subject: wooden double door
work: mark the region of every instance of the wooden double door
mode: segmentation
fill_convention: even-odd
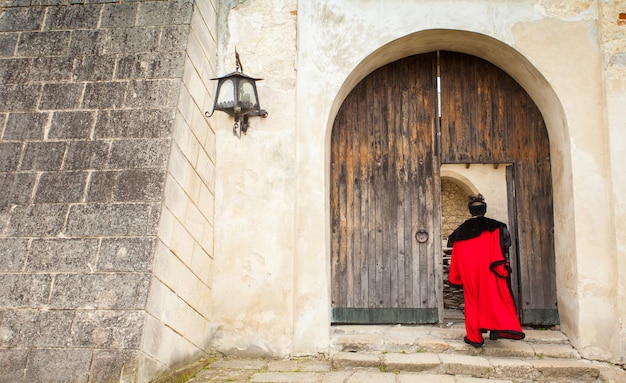
[[[547,325],[559,323],[556,299],[551,180],[549,142],[542,116],[526,92],[506,73],[482,59],[459,53],[440,51],[405,58],[377,69],[360,82],[345,99],[335,119],[331,140],[331,285],[333,323],[435,323],[442,320],[443,292],[440,165],[444,163],[475,163],[508,164],[509,213],[514,242],[513,250],[515,295],[523,324]]]

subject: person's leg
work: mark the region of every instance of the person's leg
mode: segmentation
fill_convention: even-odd
[[[477,300],[471,293],[468,293],[468,289],[465,289],[464,292],[466,337],[464,339],[465,342],[475,347],[479,347],[483,345],[484,341],[482,334],[480,331],[479,326]]]

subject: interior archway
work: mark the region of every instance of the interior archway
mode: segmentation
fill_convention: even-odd
[[[478,188],[465,176],[455,171],[450,170],[442,169],[441,174],[442,181],[447,179],[453,182],[459,186],[467,195],[471,195],[479,193]]]

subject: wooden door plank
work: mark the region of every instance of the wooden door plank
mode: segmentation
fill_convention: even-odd
[[[353,243],[352,251],[353,255],[352,260],[352,274],[353,284],[351,294],[353,307],[363,307],[367,297],[364,293],[364,286],[363,270],[366,265],[363,253],[363,244],[366,237],[362,228],[362,217],[361,210],[363,194],[363,172],[364,160],[362,157],[363,153],[361,147],[363,144],[361,135],[355,133],[359,131],[359,125],[362,124],[359,118],[350,118],[351,123],[347,124],[348,128],[353,132],[349,143],[351,152],[353,156],[352,161],[352,165],[354,169],[352,177],[354,183],[353,192],[352,217]],[[359,105],[358,101],[360,97],[356,97],[357,104],[354,106],[358,112]]]
[[[401,113],[399,109],[393,109],[393,121],[394,125],[399,127],[396,134],[393,138],[393,144],[397,153],[397,157],[394,163],[394,170],[397,183],[397,201],[395,209],[396,222],[396,238],[394,238],[396,248],[395,277],[398,282],[395,291],[394,303],[396,307],[406,307],[406,298],[407,290],[406,286],[411,277],[407,278],[405,267],[406,258],[406,247],[404,242],[405,230],[404,208],[409,201],[406,197],[405,187],[407,186],[406,173],[404,170],[405,154],[408,150],[406,142],[403,138],[406,131],[406,124],[405,113]],[[398,94],[399,102],[403,104],[407,103],[407,89],[402,89]]]
[[[340,232],[338,201],[339,197],[338,186],[340,182],[338,178],[339,176],[339,145],[331,145],[331,150],[330,171],[332,176],[337,178],[331,185],[330,199],[331,241],[331,276],[331,305],[341,306],[340,297],[338,263],[339,265],[339,230]],[[340,113],[337,118],[339,120],[335,122],[335,126],[342,126],[345,124],[344,117],[346,116]],[[338,140],[334,137],[339,133],[339,128],[332,131],[333,138],[330,140]]]
[[[418,104],[423,101],[422,95],[418,95],[420,102],[407,104],[410,110],[409,117],[409,142],[411,153],[408,160],[409,182],[408,188],[410,201],[410,209],[408,218],[410,238],[408,240],[408,244],[411,249],[410,255],[411,261],[410,268],[411,274],[406,278],[413,278],[413,288],[410,307],[421,307],[422,295],[422,289],[421,256],[419,245],[416,241],[415,234],[420,230],[419,223],[419,202],[423,197],[420,193],[420,183],[421,175],[419,172],[420,148],[419,144],[420,138],[419,124],[420,124]],[[411,94],[415,90],[409,87]]]
[[[354,136],[356,131],[351,123],[347,123],[342,135],[343,143],[345,150],[345,220],[346,231],[345,246],[345,276],[346,306],[354,306],[355,286],[354,264],[360,262],[356,258],[359,256],[354,251],[355,232],[354,217],[354,160],[353,146]]]
[[[381,110],[380,105],[381,101],[379,91],[385,86],[381,84],[383,73],[380,71],[373,76],[372,81],[374,85],[372,94],[368,95],[372,100],[373,138],[374,162],[370,165],[373,166],[374,196],[373,212],[374,222],[373,230],[375,239],[374,253],[369,255],[374,257],[375,261],[374,278],[371,285],[375,287],[373,292],[375,298],[374,307],[384,307],[384,298],[385,292],[383,288],[384,279],[383,242],[382,228],[383,220],[382,209],[383,199],[386,196],[383,169],[383,149],[382,134],[383,116],[380,115]]]
[[[333,145],[331,148],[331,172],[336,181],[331,184],[331,196],[330,200],[331,210],[331,247],[332,251],[331,258],[331,274],[334,276],[331,281],[331,300],[333,305],[342,306],[346,304],[342,300],[341,287],[340,285],[341,281],[340,260],[342,256],[341,253],[340,239],[342,226],[341,225],[340,196],[340,188],[342,183],[341,172],[341,166],[342,160],[340,151],[341,145]],[[341,126],[345,126],[345,115],[340,113],[336,125]],[[335,129],[333,132],[333,141],[340,141],[340,136],[341,129]]]
[[[379,289],[382,293],[382,300],[381,307],[393,307],[392,296],[392,287],[396,282],[391,279],[392,263],[394,256],[392,252],[391,241],[391,237],[395,238],[395,223],[393,213],[395,209],[390,209],[392,205],[396,191],[397,180],[395,178],[395,173],[391,170],[392,163],[395,158],[395,148],[390,147],[389,139],[389,135],[394,133],[394,128],[389,120],[388,108],[394,105],[387,105],[391,101],[389,95],[389,88],[393,86],[393,73],[386,72],[386,80],[383,87],[377,90],[376,95],[378,102],[378,113],[381,117],[380,143],[381,149],[380,165],[381,175],[381,182],[380,189],[384,195],[381,195],[381,206],[376,209],[380,212],[381,218],[379,226],[381,241],[381,246],[379,258],[381,263],[381,270],[382,274]]]
[[[402,155],[399,177],[401,182],[402,205],[399,214],[398,224],[402,235],[399,235],[400,246],[402,250],[402,262],[400,266],[404,288],[404,293],[402,297],[403,307],[415,307],[414,300],[416,279],[413,266],[412,231],[412,221],[411,217],[412,213],[413,199],[411,183],[411,156],[413,156],[410,124],[414,114],[412,114],[412,93],[409,87],[402,87],[402,93],[401,104],[403,108],[401,112],[401,128],[399,145]]]
[[[493,116],[494,110],[492,102],[494,95],[498,95],[496,80],[498,73],[492,69],[492,65],[485,61],[476,61],[477,107],[476,106],[478,125],[481,129],[473,128],[476,130],[478,138],[474,155],[481,162],[486,162],[496,158],[497,154],[494,150],[494,146],[496,138],[495,128],[493,124]]]
[[[357,128],[361,133],[359,136],[359,142],[361,165],[361,192],[362,198],[359,212],[360,216],[360,224],[362,235],[362,241],[359,256],[361,267],[361,289],[359,305],[355,307],[369,307],[370,291],[374,288],[369,283],[370,266],[369,262],[370,244],[373,240],[369,222],[370,218],[370,212],[368,209],[372,200],[372,186],[371,182],[372,172],[370,165],[371,161],[370,134],[366,119],[368,106],[365,102],[366,96],[365,87],[360,95],[356,109],[359,116],[359,126]]]
[[[508,82],[506,80],[506,75],[503,71],[499,70],[494,74],[491,86],[491,96],[490,105],[492,110],[491,115],[491,133],[492,137],[491,146],[491,152],[495,163],[509,163],[511,162],[507,156],[506,148],[507,136],[507,129],[502,128],[507,126],[506,111],[507,109],[506,104],[507,94],[509,94]],[[487,162],[488,157],[483,159]]]
[[[400,284],[404,282],[399,277],[398,258],[399,260],[399,249],[397,240],[398,234],[398,223],[399,187],[400,181],[397,168],[400,149],[398,145],[397,137],[401,134],[401,128],[398,124],[397,113],[399,108],[393,107],[399,101],[398,82],[398,77],[402,72],[400,71],[393,74],[390,86],[387,85],[385,101],[386,106],[385,111],[387,118],[387,151],[389,154],[387,158],[387,164],[388,168],[386,172],[387,176],[389,198],[387,202],[388,204],[385,208],[389,215],[386,221],[386,236],[388,267],[388,276],[390,281],[388,306],[395,308],[400,307],[399,302],[399,298]]]
[[[347,305],[347,275],[346,271],[347,265],[347,239],[348,235],[346,217],[347,213],[346,198],[346,155],[345,146],[341,145],[339,149],[338,178],[338,190],[337,205],[339,219],[338,224],[338,263],[336,269],[337,277],[337,283],[339,294],[339,305]],[[345,142],[347,129],[341,129],[339,132],[339,142]]]

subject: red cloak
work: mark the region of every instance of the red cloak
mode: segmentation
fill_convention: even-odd
[[[511,268],[504,255],[508,244],[505,239],[510,241],[505,224],[485,217],[476,217],[467,221],[457,229],[449,239],[449,245],[452,244],[452,256],[450,265],[449,282],[454,285],[460,285],[464,288],[466,337],[466,342],[477,347],[484,343],[482,333],[490,331],[490,339],[506,338],[519,340],[525,337],[519,322],[510,287],[510,278]]]

